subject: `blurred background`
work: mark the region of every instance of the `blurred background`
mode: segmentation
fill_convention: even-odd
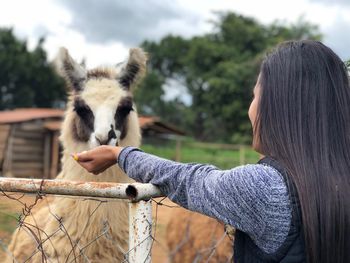
[[[116,64],[126,58],[129,47],[142,46],[150,55],[149,69],[147,77],[137,91],[136,98],[140,114],[158,116],[163,121],[176,126],[190,136],[202,141],[229,143],[251,143],[251,129],[247,113],[260,62],[265,52],[279,42],[290,39],[319,39],[332,48],[344,60],[350,59],[350,0],[303,0],[283,1],[273,0],[259,1],[253,0],[217,1],[203,0],[199,1],[177,0],[120,1],[104,0],[99,1],[89,0],[48,0],[26,1],[0,1],[0,110],[28,107],[45,107],[64,108],[65,92],[62,82],[51,73],[48,63],[54,58],[60,46],[66,46],[75,59],[86,62],[87,67],[93,67],[103,64]]]
[[[12,176],[21,177],[54,178],[60,168],[58,135],[66,100],[66,92],[63,81],[53,71],[51,64],[60,46],[65,46],[73,57],[90,68],[105,64],[112,65],[119,63],[127,57],[129,48],[139,46],[149,53],[148,74],[136,91],[135,99],[140,115],[140,122],[144,136],[143,150],[177,161],[210,163],[222,168],[229,168],[241,164],[256,162],[259,156],[250,148],[251,138],[251,126],[247,114],[260,65],[265,53],[280,42],[293,39],[311,39],[320,40],[330,47],[346,62],[350,57],[350,0],[295,0],[291,1],[269,0],[139,0],[129,1],[107,0],[39,0],[27,1],[0,1],[0,171],[3,176],[10,171]],[[0,206],[6,213],[0,219],[0,238],[8,238],[17,222],[6,216],[13,212],[6,203]],[[160,214],[160,240],[169,219],[169,213],[163,210]],[[156,246],[158,258],[166,258],[166,247]],[[9,149],[7,143],[12,136],[16,148]],[[24,128],[15,134],[10,132],[16,126]]]

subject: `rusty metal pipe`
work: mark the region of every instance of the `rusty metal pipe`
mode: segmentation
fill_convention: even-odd
[[[148,200],[153,197],[159,197],[163,195],[158,188],[151,184],[143,184],[139,183],[131,184],[127,184],[107,182],[84,182],[61,180],[24,179],[20,178],[0,178],[0,191],[9,192],[13,192],[30,193],[34,194],[38,193],[45,194],[63,195],[78,196],[105,198],[109,198],[128,199],[133,201]]]
[[[133,263],[151,263],[151,251],[153,239],[152,236],[152,206],[151,201],[144,201],[142,200],[138,202],[130,202],[129,205],[129,250],[127,254],[128,262]]]
[[[151,263],[151,251],[153,239],[152,236],[152,204],[150,200],[153,197],[159,197],[163,196],[159,188],[151,184],[144,184],[138,183],[130,184],[126,184],[106,182],[83,182],[60,180],[47,180],[33,179],[11,178],[0,178],[0,191],[7,192],[14,192],[38,194],[47,194],[102,198],[129,199],[129,225],[129,250],[125,256],[131,263],[136,263],[140,262]]]
[[[126,189],[126,194],[131,200],[136,202],[142,200],[148,200],[152,198],[164,196],[160,190],[157,186],[151,184],[133,183],[134,184],[129,184]]]

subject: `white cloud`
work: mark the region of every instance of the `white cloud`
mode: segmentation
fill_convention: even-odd
[[[331,25],[324,27],[324,31],[326,36],[324,40],[325,44],[327,45],[335,51],[343,60],[347,60],[350,59],[350,39],[349,35],[350,29],[350,17],[348,16],[338,15]]]
[[[16,35],[22,39],[27,39],[29,48],[33,48],[37,44],[38,38],[44,36],[46,39],[44,46],[48,53],[49,59],[52,60],[56,55],[59,47],[64,46],[68,48],[72,56],[79,61],[86,57],[88,67],[93,67],[102,64],[115,64],[125,59],[128,53],[127,48],[121,43],[112,40],[108,45],[100,44],[94,44],[87,42],[84,36],[79,32],[74,30],[69,26],[72,20],[72,14],[66,9],[52,1],[45,0],[27,1],[12,0],[2,4],[0,11],[0,27],[13,27]]]
[[[199,14],[202,18],[202,22],[215,18],[212,11],[233,11],[243,15],[253,17],[263,23],[271,23],[277,20],[283,21],[287,23],[292,23],[297,21],[301,16],[307,21],[312,23],[318,25],[321,32],[324,36],[324,42],[328,45],[343,59],[348,59],[350,56],[350,38],[349,34],[350,16],[350,0],[295,0],[291,1],[269,0],[260,1],[252,0],[229,1],[225,0],[194,0],[190,1],[186,0],[178,0],[180,4],[195,13]],[[207,32],[211,30],[210,24],[201,27]]]
[[[190,94],[189,94],[186,86],[182,83],[179,81],[175,79],[168,79],[166,83],[163,85],[162,89],[164,90],[164,94],[162,98],[163,100],[168,101],[174,100],[175,98],[179,98],[184,104],[188,106],[192,104],[192,98]]]
[[[136,12],[119,20],[114,20],[113,14],[103,13],[103,7],[97,17],[101,19],[101,22],[91,18],[90,26],[97,26],[88,33],[81,28],[86,24],[77,26],[77,12],[84,12],[85,16],[80,22],[88,20],[92,13],[87,11],[88,7],[85,0],[78,5],[72,1],[40,0],[30,1],[13,0],[3,1],[0,11],[0,26],[13,27],[17,36],[27,39],[30,47],[35,46],[39,37],[43,35],[47,38],[44,47],[48,50],[49,58],[53,58],[60,46],[66,46],[74,57],[80,60],[85,57],[89,66],[96,66],[100,64],[114,64],[126,57],[128,48],[137,44],[138,39],[148,38],[153,39],[158,39],[169,33],[181,35],[187,37],[203,34],[212,30],[212,25],[207,21],[216,18],[212,11],[231,11],[255,18],[262,23],[271,23],[277,19],[288,22],[295,22],[300,16],[304,15],[305,20],[319,25],[325,36],[325,43],[331,46],[344,59],[349,57],[349,38],[346,32],[349,32],[350,6],[347,1],[313,0],[297,0],[291,1],[269,0],[262,1],[250,0],[237,0],[233,1],[221,0],[189,0],[165,1],[154,0],[148,2],[137,0],[123,4],[127,6],[132,2],[133,8],[127,10]],[[124,38],[132,41],[127,41],[115,34],[111,34],[104,40],[103,35],[95,36],[95,41],[90,40],[103,22],[113,23],[113,21],[119,21],[124,28]],[[101,0],[96,2],[100,5],[108,3],[117,6],[115,1]],[[152,20],[152,24],[147,24],[147,20]],[[103,21],[107,14],[109,20]],[[143,9],[136,9],[141,5]],[[142,37],[135,39],[135,35]],[[112,26],[110,30],[116,30]],[[104,34],[109,33],[108,29]],[[97,12],[98,10],[90,9]]]
[[[182,33],[175,27],[179,24],[191,23],[196,20],[194,14],[186,12],[176,1],[168,0],[148,0],[122,1],[102,0],[98,1],[92,0],[77,0],[73,1],[67,0],[58,1],[71,12],[73,17],[70,26],[76,30],[84,34],[86,38],[89,42],[100,43],[105,43],[111,41],[119,41],[129,45],[137,45],[146,39],[160,39],[164,34],[173,32]]]
[[[123,44],[116,42],[111,42],[105,45],[103,44],[96,44],[88,43],[85,39],[83,35],[79,33],[72,30],[66,30],[65,32],[61,32],[51,36],[46,39],[45,48],[50,51],[49,56],[50,60],[56,56],[56,53],[61,46],[67,47],[69,51],[71,56],[79,62],[86,58],[86,63],[88,68],[95,67],[101,65],[114,65],[122,61],[126,58],[128,54],[128,50]]]
[[[34,1],[27,1],[13,0],[11,1],[7,1],[2,4],[0,11],[0,25],[3,27],[13,27],[16,33],[22,38],[33,37],[41,37],[38,34],[38,29],[46,29],[46,32],[55,31],[61,27],[67,25],[71,18],[70,13],[56,5],[51,1],[40,0]]]

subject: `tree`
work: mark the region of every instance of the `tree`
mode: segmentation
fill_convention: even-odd
[[[345,60],[345,64],[348,69],[349,72],[350,70],[350,59],[346,61]]]
[[[44,40],[40,39],[37,45],[33,51],[28,50],[26,42],[16,39],[11,29],[0,29],[0,110],[11,109],[18,107],[52,107],[65,100],[64,82],[61,78],[57,76],[51,66],[47,61],[46,53],[42,47]]]
[[[187,39],[176,36],[166,36],[158,42],[145,42],[141,45],[150,54],[149,73],[148,77],[153,79],[152,86],[148,86],[150,80],[144,82],[143,92],[149,91],[147,99],[140,103],[153,114],[157,114],[165,120],[178,120],[177,124],[189,133],[197,138],[205,140],[241,143],[248,142],[251,138],[251,126],[247,116],[247,112],[250,104],[252,92],[264,53],[270,48],[283,41],[293,39],[320,39],[321,37],[316,26],[309,24],[300,18],[296,24],[288,25],[276,22],[270,25],[264,25],[251,18],[238,15],[234,13],[219,13],[212,33]],[[175,80],[180,84],[185,86],[192,99],[192,104],[187,106],[176,100],[167,103],[161,98],[165,91],[161,88],[170,80]],[[167,107],[168,111],[163,110]]]

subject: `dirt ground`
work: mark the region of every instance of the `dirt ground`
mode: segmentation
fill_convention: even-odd
[[[159,198],[154,200],[158,202],[162,201],[160,205],[153,201],[153,220],[156,225],[155,234],[155,241],[152,248],[152,262],[157,263],[163,263],[168,261],[168,250],[165,237],[167,225],[171,217],[172,211],[175,209],[183,209],[178,207],[168,199]],[[19,213],[20,215],[24,206],[20,203],[0,195],[0,259],[5,256],[5,252],[3,248],[8,244],[13,230],[17,225],[17,220]],[[21,201],[29,205],[33,203],[35,199],[33,196],[26,195],[21,198]],[[13,196],[17,198],[19,196]]]
[[[153,202],[153,219],[156,224],[155,240],[152,251],[152,262],[157,263],[163,263],[167,262],[168,258],[168,253],[169,253],[166,241],[166,232],[168,224],[172,216],[174,209],[184,209],[179,207],[168,199],[159,198],[155,200],[157,201],[164,205],[159,205]]]

